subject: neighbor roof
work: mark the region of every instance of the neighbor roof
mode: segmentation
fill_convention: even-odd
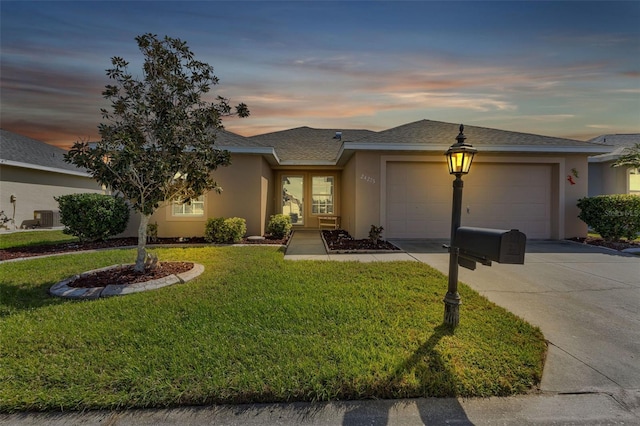
[[[601,162],[614,161],[624,154],[626,149],[632,147],[637,144],[640,144],[640,134],[636,133],[637,134],[613,134],[601,135],[590,140],[589,142],[608,146],[609,150],[607,153],[590,157],[588,162]]]
[[[67,151],[37,140],[2,129],[0,129],[0,164],[55,172],[83,176],[89,176],[86,171],[64,161],[64,155]]]

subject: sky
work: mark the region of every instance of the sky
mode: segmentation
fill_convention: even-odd
[[[424,119],[583,140],[607,133],[640,133],[640,2],[528,1],[475,2],[401,1],[181,1],[0,1],[0,128],[68,149],[75,141],[99,140],[100,108],[109,106],[100,93],[109,82],[105,72],[115,55],[128,60],[133,74],[141,77],[142,57],[134,38],[146,32],[185,40],[198,59],[212,65],[220,82],[210,93],[230,98],[232,104],[247,103],[252,115],[247,118],[225,118],[225,129],[246,136],[305,126],[317,128],[382,130]]]

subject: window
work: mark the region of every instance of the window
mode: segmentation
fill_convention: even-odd
[[[334,214],[334,177],[330,176],[312,176],[312,214]]]
[[[172,204],[172,216],[185,217],[193,217],[204,216],[204,195],[193,199],[187,203],[183,203],[180,201],[174,201]]]

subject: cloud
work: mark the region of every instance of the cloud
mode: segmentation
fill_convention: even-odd
[[[517,106],[491,95],[479,94],[475,95],[462,93],[442,93],[418,92],[416,93],[393,93],[389,94],[389,98],[394,98],[406,102],[405,107],[415,106],[413,107],[421,106],[426,109],[434,108],[441,109],[466,109],[483,112],[495,110],[504,111],[513,111],[517,109]]]

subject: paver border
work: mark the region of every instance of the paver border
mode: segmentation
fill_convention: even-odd
[[[103,297],[107,297],[125,295],[140,292],[153,290],[175,284],[181,283],[185,283],[195,278],[204,272],[204,266],[197,263],[193,263],[193,267],[188,271],[178,274],[174,274],[161,278],[144,282],[125,285],[118,285],[112,284],[104,287],[82,288],[75,288],[68,285],[79,278],[98,272],[128,266],[133,264],[118,264],[88,271],[82,273],[65,279],[53,285],[49,291],[50,295],[63,298],[74,299],[97,299]]]

